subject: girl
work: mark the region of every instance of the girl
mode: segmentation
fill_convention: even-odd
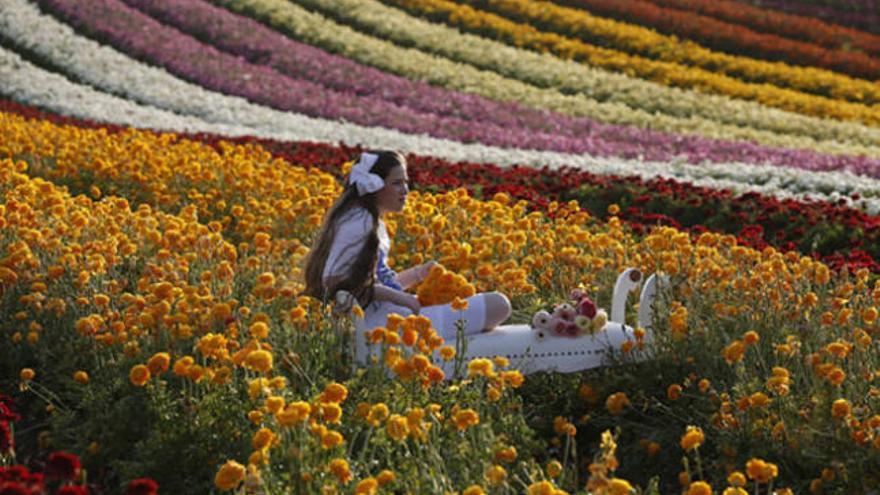
[[[329,211],[307,259],[305,268],[306,294],[324,300],[334,299],[337,291],[344,290],[354,295],[364,309],[364,319],[355,321],[359,338],[366,330],[385,325],[388,314],[395,313],[402,315],[421,314],[429,318],[438,334],[448,341],[454,341],[456,337],[455,321],[462,318],[466,320],[465,335],[492,329],[507,319],[512,311],[506,296],[496,292],[481,293],[468,298],[468,308],[463,312],[452,310],[450,304],[421,307],[416,296],[405,291],[423,281],[434,262],[429,262],[397,273],[386,264],[390,241],[382,217],[386,214],[403,210],[409,189],[405,158],[397,151],[362,152],[357,163],[353,166],[342,194]]]

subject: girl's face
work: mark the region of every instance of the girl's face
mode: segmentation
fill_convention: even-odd
[[[376,205],[380,213],[399,212],[404,208],[409,189],[408,184],[408,178],[405,166],[395,166],[389,173],[385,180],[385,187],[376,193]]]

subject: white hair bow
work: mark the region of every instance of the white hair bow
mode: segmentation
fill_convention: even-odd
[[[355,184],[357,188],[359,196],[361,196],[378,191],[385,186],[385,181],[379,175],[368,172],[380,157],[378,155],[369,153],[362,153],[358,161],[352,168],[349,175],[349,184]]]

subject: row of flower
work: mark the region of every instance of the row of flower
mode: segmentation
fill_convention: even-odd
[[[580,282],[603,301],[621,267],[636,266],[648,273],[661,267],[675,279],[675,301],[659,306],[655,358],[642,364],[583,376],[534,376],[522,384],[502,360],[470,362],[470,381],[441,383],[430,350],[443,345],[417,321],[395,321],[374,334],[385,344],[379,363],[353,375],[343,355],[343,336],[313,301],[291,297],[299,291],[299,261],[323,211],[339,188],[331,176],[273,161],[261,147],[221,145],[222,152],[185,140],[133,131],[111,134],[42,123],[36,133],[20,120],[8,152],[29,164],[3,162],[5,258],[3,309],[20,323],[3,329],[13,345],[0,347],[5,378],[22,366],[34,369],[26,382],[62,394],[52,402],[52,422],[80,452],[94,441],[100,446],[97,464],[139,470],[173,491],[212,482],[227,490],[244,481],[250,489],[363,490],[393,482],[429,494],[451,489],[525,491],[551,479],[575,490],[587,479],[591,448],[607,428],[622,427],[617,444],[627,462],[618,471],[644,484],[653,473],[666,493],[681,480],[692,490],[724,485],[729,469],[743,469],[758,484],[815,478],[826,487],[858,490],[875,482],[870,467],[876,460],[876,404],[869,391],[878,363],[870,349],[880,288],[871,291],[868,272],[838,276],[808,258],[740,247],[731,236],[704,234],[694,239],[666,228],[635,239],[615,219],[598,226],[574,206],[562,206],[551,219],[499,194],[491,201],[476,201],[460,191],[440,195],[413,193],[407,210],[388,224],[396,232],[393,259],[397,267],[432,257],[482,287],[500,287],[525,313]],[[70,196],[48,182],[20,174],[23,169],[94,197],[119,193],[132,199]],[[593,475],[612,475],[617,462],[594,463]],[[693,461],[680,477],[682,450]],[[785,457],[785,470],[770,468]]]
[[[4,49],[0,49],[3,62],[0,66],[3,91],[15,99],[63,113],[106,122],[186,132],[208,132],[226,135],[253,135],[291,141],[341,142],[351,144],[367,143],[371,146],[396,149],[456,161],[492,163],[504,166],[518,163],[555,168],[570,166],[601,175],[634,175],[646,179],[665,177],[689,182],[696,186],[766,194],[781,198],[798,198],[809,197],[833,202],[842,201],[874,214],[880,210],[879,187],[876,180],[841,172],[819,172],[806,174],[795,169],[738,164],[714,165],[691,165],[680,163],[658,163],[633,160],[608,159],[462,144],[419,136],[411,136],[380,128],[368,128],[278,112],[248,104],[240,100],[230,101],[230,97],[198,91],[180,93],[201,108],[200,114],[222,122],[246,122],[256,127],[211,123],[194,117],[167,112],[101,93],[30,65]],[[165,91],[133,84],[125,92],[137,90],[147,101]],[[170,107],[185,114],[192,104],[181,109]]]
[[[453,89],[478,93],[493,99],[519,102],[569,115],[584,116],[600,121],[724,139],[752,141],[771,146],[813,149],[824,152],[878,156],[872,150],[878,141],[878,130],[857,124],[810,117],[724,97],[670,88],[638,79],[596,70],[584,65],[511,47],[479,37],[463,35],[456,29],[423,21],[377,3],[345,4],[358,12],[361,24],[404,46],[416,47],[419,51],[407,49],[334,22],[289,2],[278,0],[215,0],[217,4],[258,19],[291,37],[395,74]],[[860,151],[849,146],[854,144],[865,145]]]
[[[333,118],[345,118],[365,124],[396,128],[415,133],[422,133],[501,146],[513,146],[589,153],[594,155],[633,156],[641,155],[650,160],[666,160],[684,154],[692,163],[708,159],[719,161],[734,158],[757,162],[770,161],[791,165],[810,165],[831,170],[877,168],[864,158],[823,156],[788,150],[764,150],[759,146],[722,143],[696,138],[679,138],[653,132],[602,125],[589,120],[547,116],[543,120],[543,129],[538,132],[540,113],[526,110],[521,112],[531,125],[511,125],[511,106],[480,99],[474,110],[487,110],[481,122],[470,115],[444,116],[413,109],[369,95],[359,98],[347,96],[346,88],[339,88],[342,93],[307,83],[319,95],[304,105],[293,105],[297,110]],[[80,79],[110,92],[126,94],[130,98],[177,111],[185,109],[191,114],[198,105],[187,95],[198,91],[174,81],[169,77],[76,35],[68,28],[37,12],[36,7],[24,0],[15,0],[0,8],[0,19],[7,34],[19,45]],[[176,6],[175,13],[188,6],[187,14],[199,13],[203,15],[179,17],[177,24],[192,29],[201,26],[222,26],[209,21],[244,22],[248,20],[208,6],[194,2]],[[258,49],[261,57],[272,53],[280,60],[290,61],[286,48],[280,41],[287,39],[277,34],[277,40]],[[252,79],[247,96],[259,95],[277,104],[281,95],[264,89]],[[193,62],[184,75],[201,81],[208,76]],[[194,46],[190,57],[175,55],[173,59],[183,64],[200,52],[203,46]],[[240,36],[221,31],[216,40],[243,40]],[[292,80],[276,72],[268,76],[282,85]],[[166,46],[148,37],[142,39],[142,46]],[[292,72],[303,64],[292,61],[280,68]],[[260,33],[258,25],[245,25],[248,33]],[[588,139],[574,137],[578,132],[601,136]],[[448,101],[429,91],[430,101]],[[282,103],[293,102],[295,93],[288,92]],[[361,74],[353,73],[346,80],[357,81]],[[213,120],[222,112],[211,106]],[[316,60],[315,67],[323,66],[328,60]],[[166,6],[152,5],[153,13]],[[131,22],[146,22],[134,16]],[[163,33],[155,28],[154,37]],[[126,69],[112,72],[111,67]],[[199,115],[211,113],[197,110]],[[295,87],[298,79],[289,85]],[[141,96],[151,90],[153,94]]]
[[[728,191],[696,187],[687,183],[661,179],[643,179],[621,176],[601,176],[578,170],[554,170],[518,167],[502,168],[493,165],[463,162],[453,163],[432,157],[407,154],[411,179],[416,188],[438,192],[463,187],[476,197],[489,198],[500,192],[528,201],[533,207],[546,210],[551,202],[564,202],[574,199],[595,217],[606,217],[610,207],[634,232],[643,233],[658,224],[669,225],[698,234],[706,230],[737,235],[740,243],[761,249],[767,246],[813,254],[837,270],[845,266],[854,271],[862,267],[880,272],[880,253],[876,252],[878,229],[878,218],[850,208],[823,201],[781,201],[772,197],[755,194],[737,196]],[[363,148],[303,142],[287,142],[249,137],[235,138],[206,134],[190,136],[219,148],[221,142],[255,143],[291,164],[304,163],[340,177],[339,164],[360,152]],[[88,121],[60,118],[0,100],[0,109],[32,118],[49,119],[61,123],[89,127],[97,125]],[[119,133],[121,128],[100,126]]]
[[[640,157],[653,161],[666,161],[681,156],[691,163],[736,161],[758,163],[766,162],[816,170],[880,170],[876,161],[861,157],[819,155],[806,151],[769,149],[749,143],[717,141],[600,124],[594,121],[532,111],[513,105],[452,93],[446,99],[440,90],[423,90],[423,86],[403,83],[396,97],[384,99],[386,91],[377,85],[384,80],[378,72],[299,44],[256,23],[212,6],[201,0],[192,0],[176,4],[174,10],[162,2],[129,2],[185,31],[237,55],[245,55],[259,67],[269,57],[271,67],[281,72],[273,75],[283,84],[285,75],[325,83],[323,76],[311,77],[310,72],[325,74],[332,79],[323,87],[315,87],[322,96],[306,105],[296,105],[297,110],[333,118],[349,118],[367,125],[376,125],[460,140],[474,140],[485,144],[586,153],[596,156]],[[234,116],[211,104],[206,111],[190,94],[198,91],[148,67],[78,36],[69,28],[38,12],[35,6],[25,0],[12,0],[0,8],[0,24],[14,43],[69,74],[104,90],[177,112],[194,113],[215,121],[222,115]],[[255,84],[250,94],[258,93],[276,103],[280,97]],[[183,75],[202,80],[203,73],[194,62]],[[339,95],[355,92],[363,85],[370,85],[369,92],[357,99]],[[165,46],[148,36],[139,46]],[[232,123],[254,125],[252,120],[242,119],[240,113]],[[178,54],[173,58],[183,64],[189,57]],[[340,72],[319,70],[328,65],[339,68]],[[304,56],[296,60],[297,48],[303,48]],[[145,23],[145,19],[135,16],[131,22]],[[202,45],[193,47],[192,56],[199,52]],[[158,37],[163,33],[155,28],[152,35]],[[394,83],[401,78],[386,76]]]
[[[870,33],[835,24],[823,17],[807,17],[792,15],[765,7],[754,7],[745,3],[732,0],[722,0],[713,2],[706,0],[651,0],[654,4],[675,9],[688,11],[712,17],[722,21],[749,27],[753,30],[805,41],[834,49],[846,46],[872,54],[880,53],[880,37]]]
[[[875,87],[865,91],[880,74],[880,61],[874,55],[880,47],[880,41],[873,37],[874,45],[867,52],[844,49],[840,40],[831,48],[772,34],[759,32],[747,23],[743,25],[733,24],[688,10],[680,10],[655,4],[649,0],[631,0],[615,3],[602,0],[567,0],[559,3],[575,8],[585,9],[594,14],[622,20],[695,42],[704,48],[683,61],[690,64],[698,63],[735,77],[760,82],[767,82],[800,89],[804,79],[812,79],[808,91],[837,98],[869,104],[877,102],[878,93]],[[676,48],[669,43],[665,46],[642,52],[646,55],[678,62],[683,55],[666,55]],[[807,70],[799,74],[783,70],[789,66],[802,66],[828,69],[811,75]],[[781,62],[782,64],[761,64],[743,57]],[[707,60],[708,49],[740,57],[727,57],[717,53]],[[847,74],[862,81],[839,77],[826,71]],[[837,79],[844,91],[837,90]]]
[[[768,106],[808,115],[845,120],[875,125],[877,121],[876,111],[872,107],[773,85],[768,80],[748,82],[698,66],[687,66],[677,61],[656,60],[621,50],[625,47],[607,48],[591,44],[590,33],[599,33],[633,46],[624,48],[639,54],[639,49],[667,48],[657,55],[697,52],[690,57],[695,60],[708,57],[721,66],[740,65],[738,73],[746,74],[760,71],[759,67],[772,63],[745,59],[739,64],[725,64],[726,59],[737,57],[711,52],[691,42],[677,46],[674,53],[669,46],[671,38],[644,28],[629,27],[639,33],[629,33],[615,21],[592,17],[584,11],[562,7],[546,2],[539,4],[521,1],[493,1],[464,4],[440,0],[433,0],[431,6],[444,5],[425,14],[441,18],[463,29],[511,44],[623,73],[631,74],[666,85],[758,102]],[[410,0],[393,0],[394,4],[413,10],[424,11],[417,3]],[[308,0],[307,5],[314,6],[324,3],[316,0]],[[344,17],[342,12],[335,11],[334,15]],[[799,68],[795,71],[820,70]],[[330,7],[321,5],[323,12]]]
[[[795,15],[825,19],[828,22],[846,26],[880,35],[880,16],[875,13],[876,9],[862,9],[858,11],[849,11],[837,9],[834,5],[816,5],[787,0],[761,0],[760,5],[768,8],[787,12]]]

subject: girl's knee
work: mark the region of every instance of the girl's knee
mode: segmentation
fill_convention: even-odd
[[[490,292],[485,294],[486,316],[487,324],[491,326],[497,325],[509,318],[512,310],[509,299],[503,294],[498,292]]]

